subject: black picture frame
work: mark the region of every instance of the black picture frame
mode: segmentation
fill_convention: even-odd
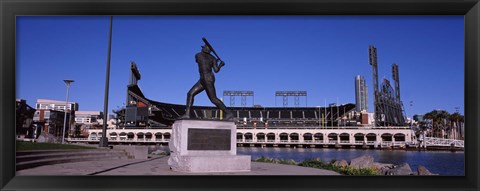
[[[480,13],[480,0],[206,0],[202,1],[186,0],[109,0],[102,1],[76,0],[60,1],[56,0],[0,0],[0,61],[0,154],[0,190],[388,190],[479,190],[479,159],[478,124],[479,95]],[[376,177],[326,176],[223,176],[15,176],[15,75],[15,17],[22,15],[465,15],[465,114],[466,118],[465,159],[465,176],[420,176],[404,177],[381,176]]]

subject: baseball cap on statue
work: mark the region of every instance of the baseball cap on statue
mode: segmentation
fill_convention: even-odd
[[[203,50],[203,48],[209,48],[207,49],[211,50],[208,45],[205,44],[201,46]]]

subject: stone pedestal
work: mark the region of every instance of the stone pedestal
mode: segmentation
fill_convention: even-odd
[[[176,120],[172,127],[172,133],[169,146],[171,152],[168,162],[169,166],[175,171],[186,172],[227,172],[250,171],[251,157],[247,155],[236,155],[236,127],[233,122],[223,121],[189,120]]]

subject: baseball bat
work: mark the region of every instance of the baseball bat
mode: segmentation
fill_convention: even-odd
[[[214,50],[212,46],[210,44],[205,37],[202,37],[202,39],[204,42],[214,54],[218,59],[218,60],[222,61],[221,60],[220,58]]]

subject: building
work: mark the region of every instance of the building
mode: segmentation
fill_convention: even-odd
[[[355,93],[356,107],[356,111],[359,112],[364,111],[368,111],[368,101],[367,103],[368,97],[368,91],[367,87],[366,82],[363,76],[357,75],[355,78]]]
[[[48,109],[52,110],[61,111],[65,111],[65,101],[52,100],[42,99],[37,99],[36,108],[37,109],[41,109],[48,110]],[[68,110],[74,111],[78,111],[79,106],[78,103],[73,102],[69,102],[68,105]]]
[[[370,126],[374,124],[374,113],[370,113],[365,111],[363,111],[359,114],[361,115],[360,119],[360,124],[363,126]]]
[[[235,115],[233,120],[238,127],[255,128],[300,127],[320,127],[347,125],[355,125],[357,124],[347,117],[349,113],[355,109],[355,105],[350,103],[340,105],[336,104],[326,107],[264,107],[260,106],[248,107],[227,107]],[[137,129],[160,128],[170,128],[175,121],[186,112],[186,106],[182,105],[159,102],[146,98],[138,85],[140,77],[136,63],[131,63],[131,78],[127,88],[127,99],[125,108],[115,111],[118,119],[118,128]],[[193,119],[216,120],[220,120],[223,116],[218,108],[209,106],[196,106],[192,106],[191,115]]]
[[[103,112],[97,111],[78,111],[76,112],[75,113],[75,123],[80,124],[78,123],[85,124],[99,123],[102,124],[103,122]]]
[[[71,127],[69,133],[70,138],[71,137],[83,137],[87,136],[87,133],[89,129],[101,129],[101,128],[103,124],[103,112],[97,111],[77,111],[74,116],[75,124],[72,129]]]
[[[424,120],[423,117],[424,119],[424,115],[414,115],[413,118],[413,120],[419,122]]]
[[[16,102],[16,132],[17,136],[22,136],[23,134],[25,138],[33,138],[34,133],[33,122],[33,117],[36,110],[30,106],[26,104],[26,100],[21,99],[17,99]]]
[[[60,137],[62,136],[62,132],[64,125],[64,121],[65,113],[64,111],[60,111],[48,109],[40,109],[35,111],[35,113],[33,117],[33,121],[37,128],[42,129],[42,132],[48,134],[52,135],[56,137]],[[67,124],[71,124],[70,123],[70,115],[71,114],[67,113]],[[65,128],[66,132],[69,128]],[[69,127],[68,125],[66,126]]]
[[[36,110],[34,117],[34,122],[36,122],[38,126],[41,126],[44,132],[58,137],[63,135],[62,131],[64,128],[66,132],[69,132],[70,127],[74,124],[74,120],[75,112],[78,111],[79,106],[78,103],[72,102],[68,102],[67,105],[65,101],[42,99],[37,99],[36,106]],[[64,119],[65,114],[65,110],[67,110],[67,127],[63,128],[65,120]],[[64,134],[67,135],[67,133]]]

